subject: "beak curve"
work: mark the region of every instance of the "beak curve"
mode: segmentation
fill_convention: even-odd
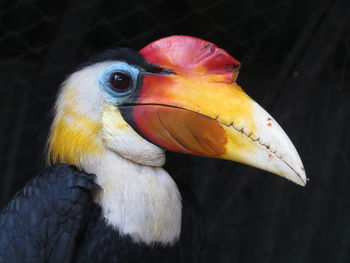
[[[302,162],[294,146],[286,134],[276,121],[261,107],[254,101],[233,81],[227,82],[227,75],[204,75],[188,76],[181,74],[171,74],[167,75],[144,75],[143,85],[140,91],[134,99],[132,105],[119,106],[124,118],[138,133],[151,142],[161,147],[172,151],[236,161],[268,171],[286,178],[304,187],[306,183],[306,176]]]

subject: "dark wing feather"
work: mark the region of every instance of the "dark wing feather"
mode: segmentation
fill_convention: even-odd
[[[4,262],[8,263],[15,262],[69,262],[72,257],[73,252],[87,221],[88,208],[91,201],[90,191],[99,187],[93,182],[95,176],[80,172],[72,166],[60,164],[47,169],[44,173],[31,180],[22,190],[18,192],[5,208],[0,212],[0,263]]]

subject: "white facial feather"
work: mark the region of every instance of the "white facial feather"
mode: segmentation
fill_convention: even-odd
[[[101,119],[102,109],[106,103],[106,99],[104,95],[104,91],[100,88],[99,89],[97,78],[102,74],[104,70],[110,63],[100,63],[90,67],[88,67],[74,73],[63,83],[60,96],[56,104],[56,111],[58,115],[66,105],[72,108],[78,113],[89,118],[93,121],[98,121]]]

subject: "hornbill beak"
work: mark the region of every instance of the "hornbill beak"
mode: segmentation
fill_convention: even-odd
[[[280,126],[267,112],[248,96],[236,82],[240,63],[226,52],[213,44],[200,39],[184,36],[173,36],[156,41],[143,48],[140,52],[147,61],[164,69],[162,72],[144,74],[142,84],[138,93],[134,96],[133,103],[120,107],[124,117],[144,138],[161,147],[172,151],[236,161],[268,171],[286,178],[303,187],[306,183],[306,177],[302,162],[293,144]]]

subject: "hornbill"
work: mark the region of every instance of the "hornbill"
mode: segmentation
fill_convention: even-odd
[[[0,213],[0,262],[201,262],[204,258],[203,232],[199,206],[195,198],[186,188],[176,184],[172,178],[162,167],[165,161],[165,150],[203,156],[227,159],[247,164],[284,177],[303,187],[306,183],[305,171],[299,156],[289,138],[274,119],[245,93],[235,81],[241,64],[225,51],[204,40],[188,36],[171,36],[153,42],[137,52],[127,48],[116,48],[91,58],[66,79],[62,86],[56,103],[54,119],[49,137],[47,150],[49,168],[26,185]]]

